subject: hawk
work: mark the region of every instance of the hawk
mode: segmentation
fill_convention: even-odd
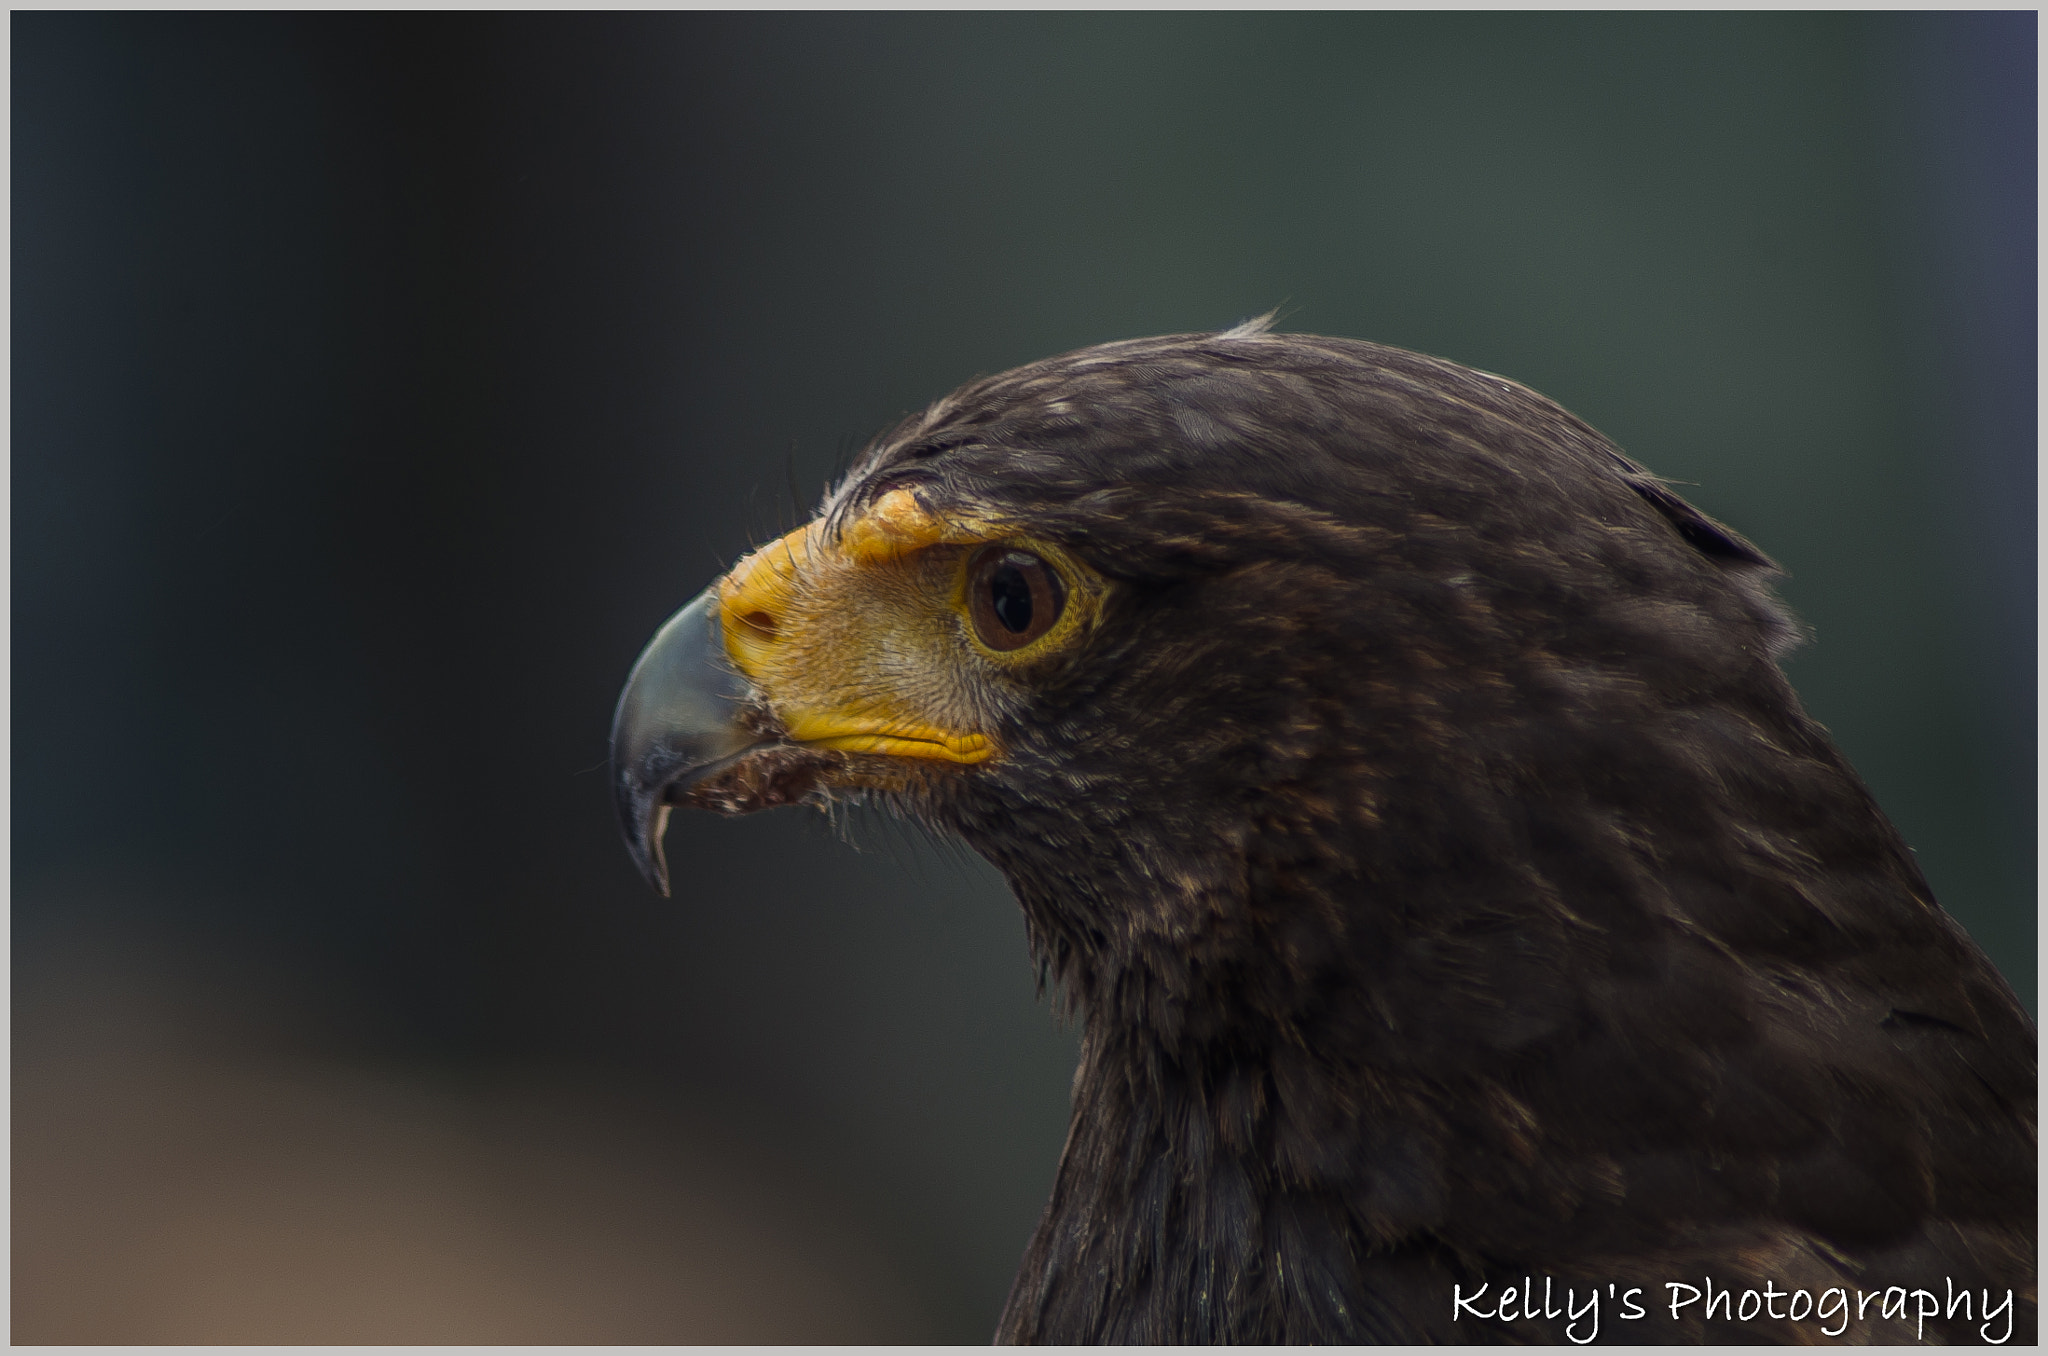
[[[1003,872],[1026,916],[1031,949],[1083,1026],[1069,1133],[1053,1191],[1000,1320],[1001,1342],[1509,1342],[1636,1340],[2034,1340],[2035,1030],[2007,984],[1931,894],[1908,849],[1778,667],[1798,629],[1769,589],[1773,564],[1554,403],[1506,379],[1378,344],[1276,332],[1257,321],[1225,332],[1114,342],[971,383],[872,443],[808,525],[753,553],[665,624],[634,668],[613,724],[613,789],[634,859],[666,891],[660,834],[674,804],[733,813],[862,797],[964,841]]]

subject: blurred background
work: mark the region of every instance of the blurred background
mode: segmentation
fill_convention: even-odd
[[[866,436],[970,377],[1101,340],[1225,326],[1280,305],[1288,328],[1388,341],[1512,376],[1561,401],[1787,566],[1783,592],[1815,632],[1790,672],[1916,848],[1938,895],[2035,1001],[2035,15],[326,15],[17,13],[12,16],[13,1338],[25,1342],[985,1341],[1052,1179],[1074,1046],[1036,996],[1015,905],[983,864],[876,821],[842,838],[811,814],[676,818],[677,899],[653,897],[617,842],[602,769],[613,699],[654,627],[750,545],[795,524]]]

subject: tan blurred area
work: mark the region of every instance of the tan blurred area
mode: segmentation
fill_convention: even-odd
[[[18,1343],[788,1343],[929,1340],[930,1322],[885,1255],[792,1164],[595,1081],[536,1076],[450,1077],[309,1060],[181,989],[176,976],[84,954],[16,994],[13,1090],[13,1340]]]

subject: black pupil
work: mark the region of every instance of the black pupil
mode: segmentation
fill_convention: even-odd
[[[1030,628],[1033,616],[1033,605],[1030,586],[1022,570],[1014,564],[1005,563],[999,566],[990,578],[990,587],[995,615],[1005,628],[1014,634],[1021,634]]]

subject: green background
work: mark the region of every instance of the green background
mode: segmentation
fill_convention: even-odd
[[[1789,672],[1916,849],[1938,896],[2034,1001],[2034,15],[1979,15],[13,15],[13,836],[16,1047],[15,1334],[21,1341],[985,1340],[1053,1173],[1073,1048],[1035,996],[1014,905],[982,864],[883,823],[856,821],[851,846],[814,815],[677,820],[678,899],[651,898],[615,838],[601,765],[616,690],[655,625],[752,544],[795,523],[867,435],[972,376],[1110,338],[1222,327],[1279,305],[1287,328],[1387,341],[1508,375],[1556,398],[1785,564],[1784,595],[1814,632]]]

